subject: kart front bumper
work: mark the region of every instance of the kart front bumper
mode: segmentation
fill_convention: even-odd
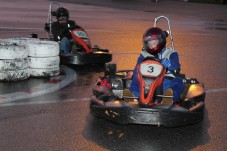
[[[152,106],[154,107],[144,108],[140,107],[139,104],[133,103],[131,104],[127,102],[120,102],[122,103],[116,102],[118,103],[112,102],[107,102],[105,103],[94,96],[92,96],[90,102],[90,107],[92,112],[96,117],[110,121],[116,123],[124,125],[133,124],[141,124],[154,125],[168,127],[175,127],[193,124],[195,124],[203,120],[204,114],[204,110],[205,106],[204,102],[201,102],[194,107],[193,106],[193,111],[184,108],[179,106],[157,105]]]

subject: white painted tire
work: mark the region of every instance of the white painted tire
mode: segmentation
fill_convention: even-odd
[[[60,74],[60,67],[55,67],[57,68],[52,68],[46,69],[48,68],[44,69],[34,68],[30,68],[30,73],[31,75],[29,76],[34,77],[47,77],[56,76]]]
[[[11,42],[6,41],[2,41],[1,39],[0,44],[0,59],[20,59],[27,58],[28,56],[28,50],[26,46],[26,45],[19,44]]]
[[[29,56],[34,57],[45,57],[58,56],[60,52],[59,42],[58,44],[58,42],[50,41],[40,41],[42,40],[34,42],[28,43],[27,43],[29,54]]]
[[[37,42],[41,40],[37,38],[30,38],[24,37],[20,37],[18,38],[14,38],[2,39],[5,41],[16,43],[21,44],[25,44],[33,42]]]
[[[10,59],[10,60],[8,59],[0,60],[0,71],[13,70],[19,70],[28,68],[28,62],[29,62],[28,58],[23,58],[25,59]]]
[[[0,71],[0,81],[15,81],[24,80],[28,78],[29,78],[30,74],[30,72],[29,68],[25,68],[27,69],[18,70],[14,70]]]
[[[44,57],[46,58],[42,57],[42,58],[29,57],[29,67],[32,68],[55,68],[59,67],[60,63],[60,58],[59,56],[55,56],[53,57]]]

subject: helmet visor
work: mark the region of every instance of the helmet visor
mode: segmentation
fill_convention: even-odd
[[[151,49],[152,49],[158,46],[159,42],[159,40],[157,39],[153,39],[155,40],[151,40],[147,42],[148,48]]]
[[[146,42],[149,49],[153,49],[159,46],[163,41],[162,37],[160,35],[158,36],[147,36],[145,39]]]
[[[60,21],[65,21],[69,18],[66,16],[62,16],[57,19]]]

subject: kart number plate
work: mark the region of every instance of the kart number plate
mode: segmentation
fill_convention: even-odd
[[[86,33],[87,32],[74,30],[73,33],[78,37],[83,38],[87,38],[88,40],[88,37]]]
[[[161,65],[157,64],[143,63],[140,65],[140,72],[143,76],[156,77],[160,75],[162,71],[162,67],[163,68]]]

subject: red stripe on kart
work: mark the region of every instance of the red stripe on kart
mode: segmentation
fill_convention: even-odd
[[[85,49],[86,53],[91,53],[92,51],[92,49],[88,47],[86,43],[83,39],[78,37],[74,34],[73,34],[71,30],[70,33],[72,37],[75,41],[81,45],[83,45],[81,46]]]
[[[140,84],[140,103],[146,105],[150,105],[153,103],[151,102],[153,99],[155,90],[161,85],[165,76],[166,70],[165,68],[162,68],[162,72],[161,73],[150,86],[150,90],[147,97],[145,98],[144,94],[145,92],[145,83],[142,75],[139,70],[140,66],[139,64],[137,67],[138,74],[138,78],[137,78]],[[144,62],[150,63],[148,62],[152,63],[150,62],[157,64],[159,64],[163,66],[161,63],[157,63],[156,60],[154,63],[152,60],[148,60]]]

